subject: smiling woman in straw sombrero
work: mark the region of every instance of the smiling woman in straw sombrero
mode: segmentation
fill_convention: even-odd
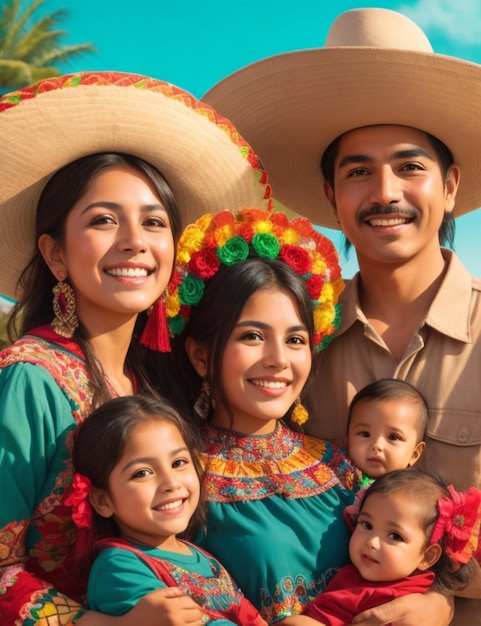
[[[0,100],[0,134],[2,145],[0,157],[0,292],[15,298],[16,279],[33,252],[35,207],[41,190],[50,176],[61,167],[85,155],[108,150],[136,155],[151,163],[163,174],[173,191],[184,227],[206,211],[234,210],[249,206],[266,206],[270,198],[264,174],[258,167],[258,160],[250,147],[231,124],[212,109],[176,86],[143,76],[100,72],[71,75],[44,81],[31,87],[3,96]]]
[[[164,293],[173,270],[175,248],[181,227],[207,211],[258,206],[270,209],[269,188],[252,150],[228,121],[216,114],[214,110],[173,85],[142,76],[108,73],[84,73],[47,80],[0,98],[0,266],[0,292],[19,299],[12,328],[23,336],[0,355],[0,577],[0,614],[2,624],[42,624],[93,623],[91,612],[82,617],[83,585],[72,564],[75,535],[70,508],[65,503],[72,477],[70,452],[74,428],[109,397],[135,393],[154,393],[145,363],[149,348],[169,350],[165,321]],[[191,620],[200,622],[203,612],[190,598],[176,598],[176,612],[187,611]],[[163,623],[168,617],[160,604],[151,615],[139,614],[131,619],[144,624]],[[103,624],[101,615],[95,615],[94,624]]]
[[[268,173],[274,196],[291,209],[325,226],[341,229],[356,251],[360,270],[341,293],[342,321],[328,348],[319,355],[308,432],[324,439],[344,438],[349,403],[357,391],[379,378],[403,378],[420,389],[430,409],[425,452],[420,467],[440,474],[459,489],[481,488],[481,397],[476,382],[481,374],[481,281],[471,276],[453,252],[442,247],[453,240],[455,217],[481,206],[481,65],[434,53],[425,34],[411,20],[397,12],[381,9],[358,9],[341,14],[331,26],[324,47],[278,55],[255,63],[224,79],[204,99],[232,120],[258,153]],[[421,613],[426,626],[450,622],[442,606],[425,604],[437,599],[425,596],[404,611],[402,621],[395,609],[377,609],[378,623],[417,624]],[[454,626],[481,625],[481,589],[472,584],[455,603]]]

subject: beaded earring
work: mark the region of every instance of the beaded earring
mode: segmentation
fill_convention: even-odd
[[[209,383],[206,376],[205,378],[204,376],[201,387],[201,392],[194,405],[194,409],[197,414],[203,419],[207,419],[212,409],[212,404],[211,391]]]
[[[52,304],[54,314],[54,318],[51,323],[54,330],[58,335],[67,338],[71,338],[74,334],[79,325],[79,322],[75,312],[76,306],[74,289],[68,283],[64,282],[66,278],[66,273],[60,272],[58,276],[58,281],[52,290],[54,294]]]

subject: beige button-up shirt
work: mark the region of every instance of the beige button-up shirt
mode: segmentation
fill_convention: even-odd
[[[341,297],[341,324],[331,343],[319,356],[311,388],[310,419],[306,426],[308,433],[322,438],[345,440],[348,406],[355,393],[367,384],[381,378],[398,378],[407,380],[422,392],[429,406],[429,421],[426,436],[426,450],[416,467],[437,472],[458,489],[464,490],[473,485],[481,489],[481,280],[471,276],[451,251],[443,250],[448,266],[444,279],[424,321],[413,336],[401,361],[396,362],[382,339],[370,325],[359,305],[358,292],[359,274],[349,281]],[[481,601],[463,601],[463,605],[456,608],[454,624],[469,626],[481,625]]]

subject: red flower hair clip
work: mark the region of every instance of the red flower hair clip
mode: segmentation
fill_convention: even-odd
[[[450,495],[440,497],[437,503],[439,511],[439,515],[434,527],[430,542],[431,544],[443,542],[446,554],[459,566],[468,562],[477,550],[479,539],[481,520],[481,491],[473,487],[464,493],[457,492],[451,484],[447,489]]]
[[[70,494],[65,500],[65,504],[72,507],[72,519],[78,528],[90,528],[92,524],[92,507],[90,503],[89,496],[91,488],[91,483],[90,478],[75,472],[72,483],[72,490]]]

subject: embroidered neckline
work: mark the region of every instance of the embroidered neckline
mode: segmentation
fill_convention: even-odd
[[[263,499],[275,494],[283,495],[290,498],[304,498],[325,492],[336,485],[352,488],[355,482],[355,471],[340,449],[328,442],[294,432],[278,421],[275,431],[268,435],[249,436],[215,427],[207,423],[203,425],[202,434],[207,447],[201,456],[206,470],[205,486],[207,499],[212,502],[227,502]]]

